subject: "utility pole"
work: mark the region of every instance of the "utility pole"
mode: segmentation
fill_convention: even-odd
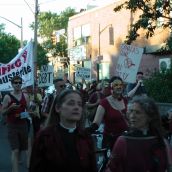
[[[33,70],[34,74],[34,80],[33,89],[35,92],[35,88],[37,81],[37,44],[38,44],[37,40],[37,36],[38,22],[38,12],[39,14],[38,7],[38,0],[35,0],[35,11],[34,16],[35,20],[34,31],[34,43],[33,52],[34,66],[34,72]],[[36,100],[36,94],[34,94],[34,100]]]
[[[37,80],[37,36],[38,22],[38,12],[39,14],[38,7],[38,0],[35,0],[35,11],[34,15],[35,19],[34,32],[34,49],[33,53],[34,63],[34,87]]]
[[[21,17],[21,40],[20,45],[22,49],[23,47],[23,21]]]
[[[11,23],[21,29],[21,34],[20,47],[22,50],[23,46],[23,26],[22,17],[21,20],[21,25],[19,25],[8,19],[4,17],[0,16],[0,18],[1,18]]]

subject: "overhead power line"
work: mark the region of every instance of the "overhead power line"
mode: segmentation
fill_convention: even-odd
[[[31,7],[26,0],[24,0],[24,1],[29,8],[34,15],[34,12]]]
[[[58,0],[50,0],[48,1],[44,1],[46,2],[39,3],[39,5],[50,3]]]

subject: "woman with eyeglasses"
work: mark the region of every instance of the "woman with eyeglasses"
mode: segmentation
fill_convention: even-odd
[[[129,131],[124,133],[123,135],[118,138],[115,144],[111,153],[110,159],[108,163],[105,171],[108,172],[168,172],[172,172],[172,151],[168,143],[164,138],[163,132],[161,124],[161,120],[157,105],[155,103],[151,98],[145,97],[135,97],[128,106],[128,112],[129,126]]]
[[[79,125],[82,117],[83,105],[83,101],[79,92],[75,90],[67,89],[59,94],[55,99],[48,118],[46,122],[45,128],[41,131],[38,136],[35,140],[33,146],[30,163],[30,167],[29,172],[52,172],[54,171],[65,172],[73,171],[78,172],[97,172],[96,162],[96,158],[94,152],[94,145],[91,136],[85,133]]]
[[[115,76],[110,79],[111,89],[111,95],[101,100],[97,109],[95,117],[91,126],[87,130],[92,133],[96,130],[97,130],[101,123],[104,123],[103,139],[102,143],[102,147],[104,148],[108,148],[112,149],[113,145],[118,137],[126,130],[128,129],[128,125],[126,119],[127,104],[127,100],[124,96],[123,98],[124,85],[123,81],[120,77],[116,76]]]

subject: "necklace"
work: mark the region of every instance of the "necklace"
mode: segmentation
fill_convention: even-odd
[[[107,99],[111,106],[115,109],[119,111],[123,110],[124,108],[125,110],[125,105],[123,99],[119,100],[115,98],[111,95],[112,96],[107,97]]]

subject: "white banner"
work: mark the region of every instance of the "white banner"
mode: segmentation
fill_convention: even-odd
[[[69,49],[68,53],[69,51],[69,54],[70,61],[78,61],[86,59],[86,46],[84,45],[79,45],[81,46],[77,46],[73,48]]]
[[[76,71],[75,75],[76,79],[81,78],[82,80],[82,78],[86,80],[90,80],[91,78],[91,70],[88,68],[81,67],[77,67],[76,70]]]
[[[9,91],[13,89],[11,85],[11,80],[14,76],[18,75],[18,76],[22,77],[22,88],[32,85],[33,85],[34,81],[34,77],[33,72],[34,74],[33,54],[33,44],[31,40],[18,54],[15,58],[10,61],[9,63],[5,64],[0,63],[0,91]]]
[[[116,68],[116,72],[125,82],[134,83],[136,80],[136,74],[137,74],[140,63],[142,56],[143,52],[143,48],[136,47],[131,45],[123,44],[122,44],[120,49],[120,53],[118,59],[117,65]]]
[[[43,65],[42,67],[41,65],[41,70],[39,74],[38,75],[38,86],[41,87],[49,86],[53,85],[53,72],[54,74],[53,66],[51,65]]]

